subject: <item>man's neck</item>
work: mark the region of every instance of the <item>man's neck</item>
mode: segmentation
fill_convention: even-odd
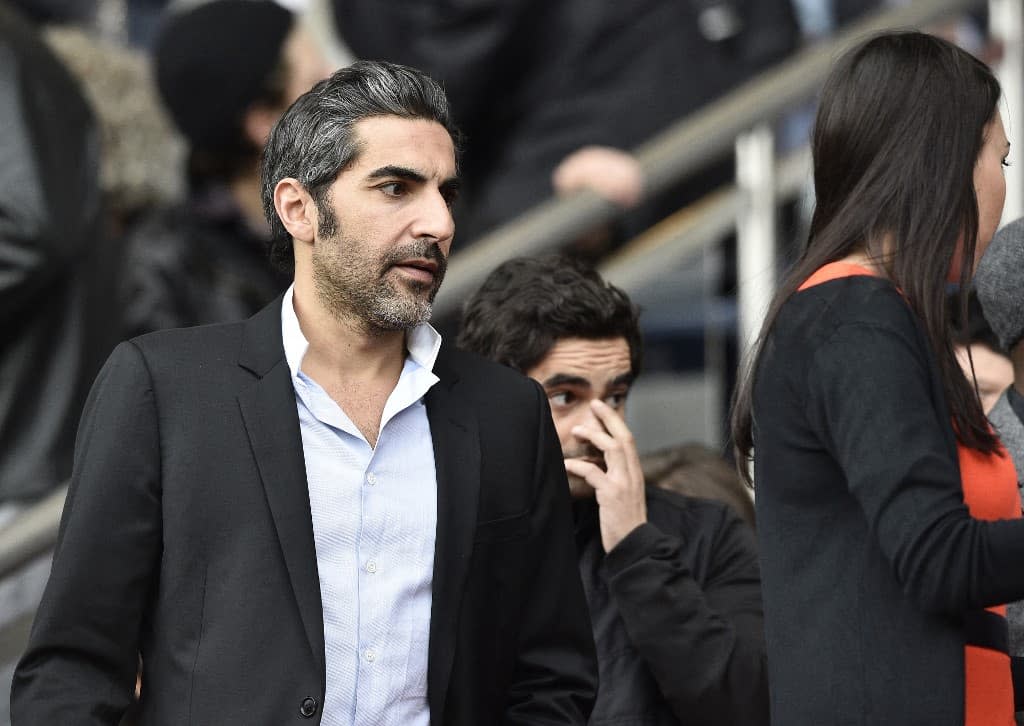
[[[325,308],[317,299],[314,291],[296,283],[293,299],[297,320],[309,346],[301,368],[305,372],[310,361],[323,371],[348,378],[375,379],[397,377],[403,366],[406,352],[405,331],[384,331],[372,328],[365,323],[350,316],[341,317]]]
[[[401,375],[406,355],[405,332],[372,330],[365,323],[349,318],[341,318],[318,302],[312,289],[307,289],[297,281],[294,289],[293,304],[300,327],[309,345],[301,365],[302,372],[320,386],[345,413],[372,446],[376,445],[384,408]]]

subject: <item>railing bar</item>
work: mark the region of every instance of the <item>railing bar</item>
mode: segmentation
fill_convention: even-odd
[[[824,78],[834,58],[866,35],[892,28],[921,26],[956,11],[978,6],[980,0],[918,0],[910,4],[887,9],[856,23],[832,41],[806,48],[791,59],[757,77],[662,132],[635,150],[644,172],[647,196],[660,193],[673,183],[728,152],[738,134],[759,123],[769,121],[811,96]],[[435,314],[439,317],[454,313],[494,267],[513,256],[537,254],[557,248],[592,227],[613,219],[620,210],[588,190],[563,199],[550,199],[476,241],[470,248],[452,255],[447,279],[435,302]]]

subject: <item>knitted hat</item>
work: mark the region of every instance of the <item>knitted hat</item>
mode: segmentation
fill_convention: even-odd
[[[237,144],[238,123],[245,110],[260,96],[271,73],[278,65],[285,40],[293,25],[294,17],[291,12],[270,0],[211,0],[203,4],[172,13],[163,20],[155,44],[156,79],[160,93],[176,125],[194,147],[209,149],[225,143]]]
[[[996,233],[978,265],[974,278],[974,285],[986,319],[998,337],[1002,348],[1008,352],[1024,337],[1024,217],[1010,223]]]

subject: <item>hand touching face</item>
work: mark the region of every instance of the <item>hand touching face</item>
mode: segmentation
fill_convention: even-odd
[[[557,342],[545,358],[526,373],[545,388],[562,448],[571,491],[573,497],[596,496],[600,512],[602,539],[606,551],[611,549],[627,534],[647,519],[643,477],[633,437],[623,419],[626,400],[633,378],[629,345],[624,338],[599,339],[567,338]]]

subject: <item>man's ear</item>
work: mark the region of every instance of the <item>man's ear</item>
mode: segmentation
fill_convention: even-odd
[[[317,217],[316,206],[311,196],[300,182],[293,178],[287,177],[279,180],[274,189],[273,199],[276,212],[286,230],[298,242],[313,244],[317,227]]]

